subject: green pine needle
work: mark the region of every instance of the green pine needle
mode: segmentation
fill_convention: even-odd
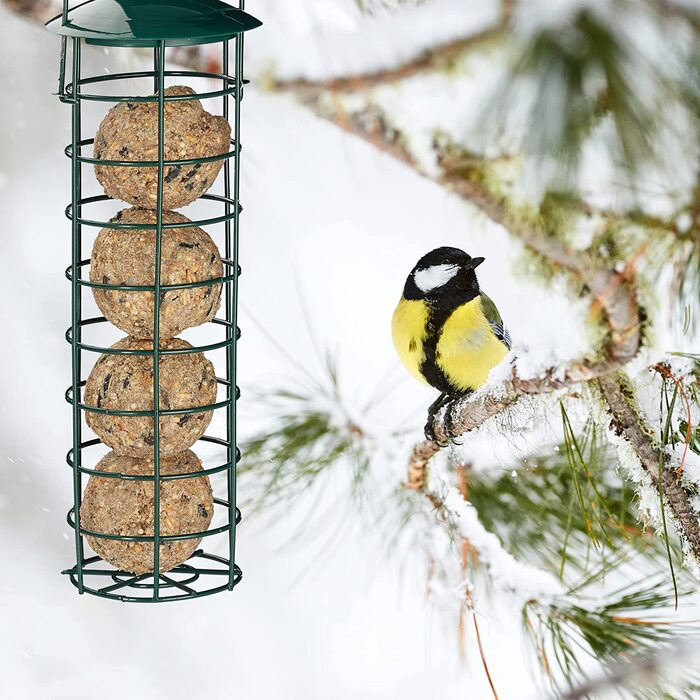
[[[256,493],[250,506],[257,510],[282,502],[290,503],[318,483],[318,478],[336,467],[343,467],[349,475],[352,495],[358,496],[369,473],[371,451],[361,430],[344,411],[336,365],[328,354],[325,359],[324,376],[321,380],[308,381],[294,389],[279,389],[262,394],[258,398],[258,405],[264,408],[268,427],[243,443],[240,475],[251,478],[251,490]]]
[[[535,562],[564,577],[567,570],[577,576],[611,555],[628,558],[640,555],[655,562],[663,552],[660,541],[639,523],[639,511],[634,490],[628,487],[616,470],[616,454],[608,443],[601,439],[589,423],[577,437],[568,432],[565,442],[549,455],[541,457],[534,467],[524,463],[514,470],[495,475],[467,473],[469,497],[485,527],[499,536],[504,545],[516,557]],[[606,547],[591,548],[592,538]],[[578,446],[578,451],[573,445],[574,439]]]
[[[653,23],[658,29],[661,40],[674,32],[647,2],[624,2],[610,2],[604,10],[588,5],[580,7],[567,19],[527,34],[511,36],[510,46],[515,46],[515,56],[509,78],[488,106],[484,118],[506,132],[511,114],[519,114],[522,106],[527,105],[527,128],[524,146],[538,160],[558,165],[560,176],[574,172],[578,165],[585,142],[604,118],[612,123],[614,136],[613,153],[627,174],[634,174],[641,166],[661,159],[662,131],[669,126],[663,115],[664,108],[673,104],[681,105],[697,124],[700,107],[697,72],[695,68],[696,54],[685,55],[680,44],[669,46],[661,59],[652,58],[629,39],[628,28],[637,22]],[[668,68],[677,64],[679,68],[670,76]],[[695,26],[689,25],[689,31],[696,33]]]
[[[621,660],[652,654],[681,636],[698,633],[693,628],[681,623],[670,623],[665,617],[677,595],[665,577],[658,577],[650,582],[648,578],[633,581],[601,597],[595,580],[576,588],[546,604],[531,601],[523,609],[524,630],[537,650],[540,662],[555,689],[561,691],[561,678],[571,687],[586,678],[582,663],[582,654],[592,656],[606,668],[612,667]],[[673,691],[680,697],[698,683],[697,675],[689,674]],[[660,688],[644,688],[645,695],[634,696],[661,700],[670,689],[662,683]],[[683,589],[681,596],[689,595],[692,589]]]

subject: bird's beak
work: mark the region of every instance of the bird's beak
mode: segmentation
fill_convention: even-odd
[[[485,261],[485,257],[475,257],[470,260],[468,267],[472,268],[473,269],[475,268]]]

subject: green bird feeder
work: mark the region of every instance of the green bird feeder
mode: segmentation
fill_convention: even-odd
[[[65,395],[72,408],[72,447],[66,456],[73,475],[73,506],[66,517],[75,534],[75,564],[64,572],[79,592],[127,602],[159,602],[189,599],[233,589],[243,575],[235,560],[236,526],[242,517],[236,506],[236,466],[241,456],[236,444],[236,402],[240,394],[236,382],[236,343],[240,335],[237,318],[239,263],[240,115],[243,86],[243,33],[262,24],[244,11],[243,0],[235,8],[219,0],[88,0],[71,8],[65,0],[62,13],[47,23],[47,29],[62,37],[58,96],[72,110],[72,138],[64,153],[71,159],[72,197],[65,214],[72,224],[72,261],[66,272],[72,288],[72,321],[65,335],[72,349],[72,382]],[[157,114],[157,157],[150,160],[106,159],[93,149],[96,138],[83,136],[81,112],[86,103],[126,104],[129,110],[149,102]],[[155,232],[154,284],[116,284],[111,279],[96,281],[89,275],[91,260],[83,255],[83,234],[106,229]],[[118,296],[120,292],[152,293],[153,329],[150,350],[103,347],[84,338],[87,327],[99,332],[99,324],[109,324],[107,317],[85,315],[84,296],[98,290]],[[185,100],[222,100],[222,116],[231,123],[230,147],[222,153],[199,158],[166,159],[167,107]],[[153,397],[151,410],[112,409],[86,399],[85,359],[116,356],[147,356],[151,363]],[[153,222],[141,223],[100,220],[113,198],[106,194],[83,196],[84,172],[94,166],[150,168],[157,176]],[[152,422],[153,444],[150,473],[100,470],[97,457],[105,452],[100,439],[84,435],[86,414],[146,418]],[[221,285],[221,310],[208,322],[217,335],[216,341],[192,347],[162,348],[160,329],[162,300],[169,291],[212,287]],[[99,531],[85,527],[80,517],[87,477],[142,489],[150,501],[147,532]],[[178,284],[161,284],[161,261],[164,231],[200,227],[220,240],[223,276]],[[182,422],[208,411],[226,413],[221,435],[204,433],[191,449],[204,442],[222,458],[201,470],[178,473],[163,469],[161,419],[174,414]],[[171,356],[214,352],[221,367],[216,367],[216,400],[208,405],[174,409],[162,408],[161,363]],[[210,476],[219,473],[212,497],[214,518],[207,530],[164,535],[163,490],[176,480]],[[206,192],[199,198],[208,209],[206,218],[171,222],[164,219],[164,187],[171,173],[190,172],[223,160],[221,193]],[[125,73],[83,76],[81,69],[82,43],[152,51],[153,69]],[[221,44],[221,73],[167,68],[166,48],[210,44]],[[153,554],[145,573],[111,564],[100,556],[86,556],[85,537]],[[201,541],[187,559],[167,570],[162,564],[164,553],[185,539]],[[166,79],[208,79],[207,92],[167,94]],[[140,85],[137,94],[118,94],[118,84]],[[229,50],[233,50],[234,73],[229,74]]]

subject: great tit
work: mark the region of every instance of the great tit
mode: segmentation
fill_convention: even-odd
[[[485,383],[490,370],[504,358],[511,346],[510,336],[493,301],[480,290],[475,270],[486,259],[472,256],[457,248],[441,247],[430,252],[421,258],[407,277],[402,296],[394,312],[392,322],[392,338],[400,359],[413,376],[441,392],[437,400],[429,407],[425,433],[428,439],[435,440],[433,425],[435,414],[449,402],[472,392]],[[454,437],[449,428],[451,417],[448,410],[448,436]]]

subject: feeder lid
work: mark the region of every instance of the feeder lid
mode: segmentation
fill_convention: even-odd
[[[84,39],[86,43],[109,46],[142,47],[157,46],[160,41],[164,41],[166,46],[184,46],[226,41],[238,34],[260,26],[262,22],[250,15],[219,0],[88,0],[68,11],[67,21],[64,25],[62,14],[47,22],[47,28],[56,34]]]

